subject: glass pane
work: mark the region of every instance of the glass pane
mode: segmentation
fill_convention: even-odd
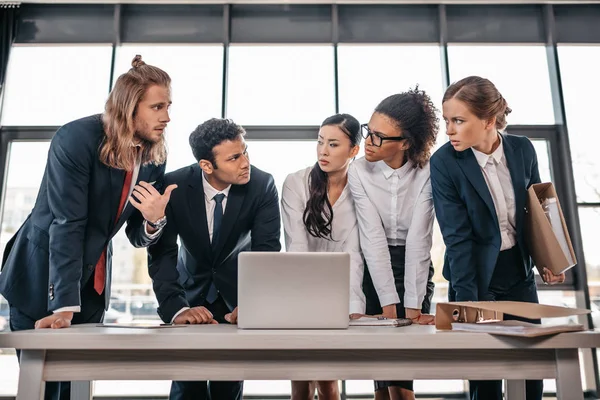
[[[340,112],[352,114],[363,123],[367,122],[377,104],[387,96],[405,91],[418,85],[429,94],[438,109],[441,109],[441,102],[443,95],[443,88],[440,58],[440,48],[436,46],[380,46],[340,45],[338,49],[339,103]],[[418,63],[411,60],[419,60]]]
[[[600,207],[579,207],[579,215],[584,252],[586,265],[590,299],[596,306],[600,306],[600,247],[597,240],[598,232],[598,228],[600,225]],[[600,318],[597,325],[594,318],[595,326],[600,328]]]
[[[228,88],[227,97],[227,116],[242,125],[313,125],[320,122],[335,112],[334,93],[334,71],[333,62],[334,54],[331,46],[230,46],[229,53]]]
[[[1,215],[0,248],[0,254],[4,253],[5,246],[28,216],[34,206],[37,195],[44,171],[50,142],[12,142],[9,149],[8,168],[3,214]],[[18,376],[18,364],[14,349],[0,349],[0,396],[14,396],[17,390]],[[9,319],[8,304],[0,295],[0,331],[9,331]]]
[[[600,109],[600,99],[597,95],[600,91],[600,77],[598,73],[598,65],[600,65],[600,46],[559,46],[558,50],[568,131],[571,149],[577,198],[579,202],[600,202],[600,161],[597,155],[597,151],[600,146],[600,137],[597,133],[595,117]]]
[[[509,124],[555,124],[545,46],[471,46],[449,45],[448,50],[450,73],[450,79],[454,82],[471,75],[476,75],[484,77],[492,81],[507,101],[513,112],[507,118]]]
[[[117,48],[115,64],[115,82],[119,75],[128,71],[136,54],[142,55],[144,61],[149,64],[154,65],[166,71],[172,79],[172,105],[170,114],[171,120],[167,128],[167,142],[169,150],[167,165],[167,172],[177,169],[195,162],[188,142],[189,134],[200,124],[210,118],[221,116],[223,49],[221,45],[208,46],[174,45],[165,46],[143,45],[124,45]]]
[[[549,182],[553,181],[551,172],[550,161],[550,149],[547,141],[543,139],[531,139],[532,142],[535,149],[538,161],[538,167],[540,175],[541,182]]]
[[[82,117],[102,112],[109,89],[110,66],[112,50],[110,45],[84,46],[12,46],[7,75],[6,89],[2,113],[1,125],[17,125],[32,126],[43,125],[58,126]]]

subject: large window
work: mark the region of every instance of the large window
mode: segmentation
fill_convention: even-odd
[[[222,105],[223,55],[223,45],[186,46],[180,45],[161,46],[157,45],[122,45],[116,52],[114,84],[120,74],[127,72],[135,55],[140,54],[145,62],[163,69],[170,75],[172,82],[172,104],[170,112],[171,121],[166,130],[168,149],[167,171],[171,171],[195,162],[188,141],[189,135],[196,127],[207,119],[220,117]]]
[[[334,55],[332,46],[250,46],[232,45],[229,50],[229,56],[226,116],[243,125],[316,125],[335,112],[334,91]]]
[[[62,125],[72,120],[102,112],[108,94],[111,63],[111,45],[92,45],[88,46],[15,46],[11,51],[2,111],[1,125],[12,125],[31,126],[44,125],[49,126]]]
[[[471,75],[477,75],[491,80],[496,86],[508,103],[513,112],[507,117],[509,124],[554,124],[555,120],[553,110],[546,50],[544,46],[494,46],[448,45],[448,51],[450,78],[452,82],[456,81]]]
[[[440,50],[438,45],[391,46],[387,45],[376,46],[370,45],[342,45],[338,46],[339,102],[340,111],[354,115],[362,123],[368,122],[372,112],[379,102],[390,95],[406,91],[417,86],[429,94],[437,108],[441,110],[441,102],[443,94],[442,71],[440,60]]]
[[[597,154],[600,147],[600,138],[595,117],[600,109],[600,99],[598,95],[600,88],[600,78],[596,67],[600,64],[600,46],[559,46],[558,51],[562,80],[567,123],[572,156],[575,183],[586,263],[590,296],[592,303],[600,303],[600,249],[596,241],[598,227],[600,222],[600,162]]]

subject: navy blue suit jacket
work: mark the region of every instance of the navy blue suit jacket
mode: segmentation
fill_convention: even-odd
[[[0,293],[15,307],[33,319],[40,319],[57,309],[68,306],[80,306],[81,288],[93,277],[96,264],[104,250],[108,245],[105,293],[105,306],[109,307],[112,247],[110,240],[117,233],[124,222],[128,221],[127,234],[132,244],[138,248],[150,244],[142,234],[143,220],[142,214],[128,202],[115,225],[117,213],[126,171],[108,167],[99,160],[99,148],[105,136],[100,115],[94,115],[71,122],[61,127],[54,136],[51,142],[46,168],[33,210],[19,230],[8,243],[4,253],[0,278]],[[137,181],[156,182],[155,187],[160,188],[164,177],[165,165],[141,165]]]
[[[461,152],[456,152],[450,143],[446,143],[431,158],[431,178],[434,204],[437,218],[446,246],[443,275],[450,283],[449,297],[451,301],[470,301],[485,300],[488,289],[501,247],[501,235],[497,216],[492,198],[480,167],[471,148]],[[525,211],[528,187],[540,181],[537,159],[534,147],[527,137],[503,134],[503,147],[514,189],[515,195],[517,241],[520,248],[527,274],[531,270],[532,264],[525,241],[524,232]]]
[[[237,306],[238,254],[243,251],[280,251],[280,212],[277,190],[272,176],[252,166],[250,182],[244,185],[232,185],[228,196],[217,244],[211,247],[207,221],[202,171],[197,163],[170,173],[165,176],[165,185],[177,184],[178,188],[172,193],[166,212],[168,223],[159,241],[148,248],[149,258],[149,270],[153,283],[153,287],[159,303],[158,313],[165,322],[170,322],[175,314],[184,307],[203,305],[212,281],[231,310]],[[177,237],[179,237],[181,245],[178,252]]]

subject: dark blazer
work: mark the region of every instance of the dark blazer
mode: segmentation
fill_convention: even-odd
[[[446,143],[432,156],[430,164],[434,206],[446,247],[443,275],[450,283],[452,291],[448,293],[451,301],[475,301],[484,299],[488,289],[501,247],[501,235],[497,216],[492,198],[477,160],[471,149],[460,152],[455,151],[450,143]],[[532,264],[524,237],[524,225],[527,190],[532,184],[540,182],[537,158],[533,144],[525,137],[503,134],[503,147],[514,189],[515,195],[517,241],[520,248],[527,274],[531,270]]]
[[[142,214],[128,202],[115,225],[116,216],[126,171],[107,167],[99,159],[99,148],[105,135],[99,114],[71,122],[61,127],[54,136],[51,142],[46,168],[33,210],[19,230],[8,243],[4,253],[0,278],[0,293],[15,307],[33,319],[40,319],[57,309],[68,306],[80,306],[80,292],[89,279],[93,279],[95,266],[106,246],[108,246],[105,294],[105,305],[107,309],[110,296],[111,258],[112,254],[111,239],[127,220],[127,234],[133,246],[140,247],[150,244],[142,233]],[[156,187],[160,189],[164,176],[165,164],[159,166],[147,165],[140,167],[138,181],[157,182]]]
[[[211,246],[208,229],[202,175],[202,171],[197,163],[165,175],[165,185],[175,184],[179,186],[172,194],[166,212],[168,223],[159,241],[148,248],[150,274],[159,304],[158,312],[164,322],[170,322],[175,314],[184,307],[193,307],[203,305],[212,281],[231,310],[237,306],[237,276],[238,254],[243,251],[280,251],[280,214],[277,190],[272,176],[252,166],[250,182],[244,185],[232,185],[227,200],[220,231],[214,251]],[[177,239],[179,235],[181,245],[178,252]]]

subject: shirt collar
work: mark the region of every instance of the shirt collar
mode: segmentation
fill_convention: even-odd
[[[216,189],[211,185],[210,184],[206,178],[203,172],[202,171],[203,187],[205,195],[208,200],[213,200],[214,196],[220,193],[224,194],[227,199],[231,186],[231,185],[227,186],[226,188],[221,191],[220,191]]]
[[[381,160],[382,161],[378,161],[378,163],[379,167],[387,181],[393,174],[397,172],[400,177],[404,175],[407,171],[411,169],[413,164],[412,161],[408,160],[403,166],[397,169],[394,169],[385,163],[385,161]]]
[[[473,148],[471,148],[477,160],[477,161],[481,168],[484,168],[490,158],[493,158],[497,164],[501,163],[503,156],[503,144],[502,135],[498,134],[500,141],[500,143],[498,147],[493,153],[489,155],[479,151]]]

